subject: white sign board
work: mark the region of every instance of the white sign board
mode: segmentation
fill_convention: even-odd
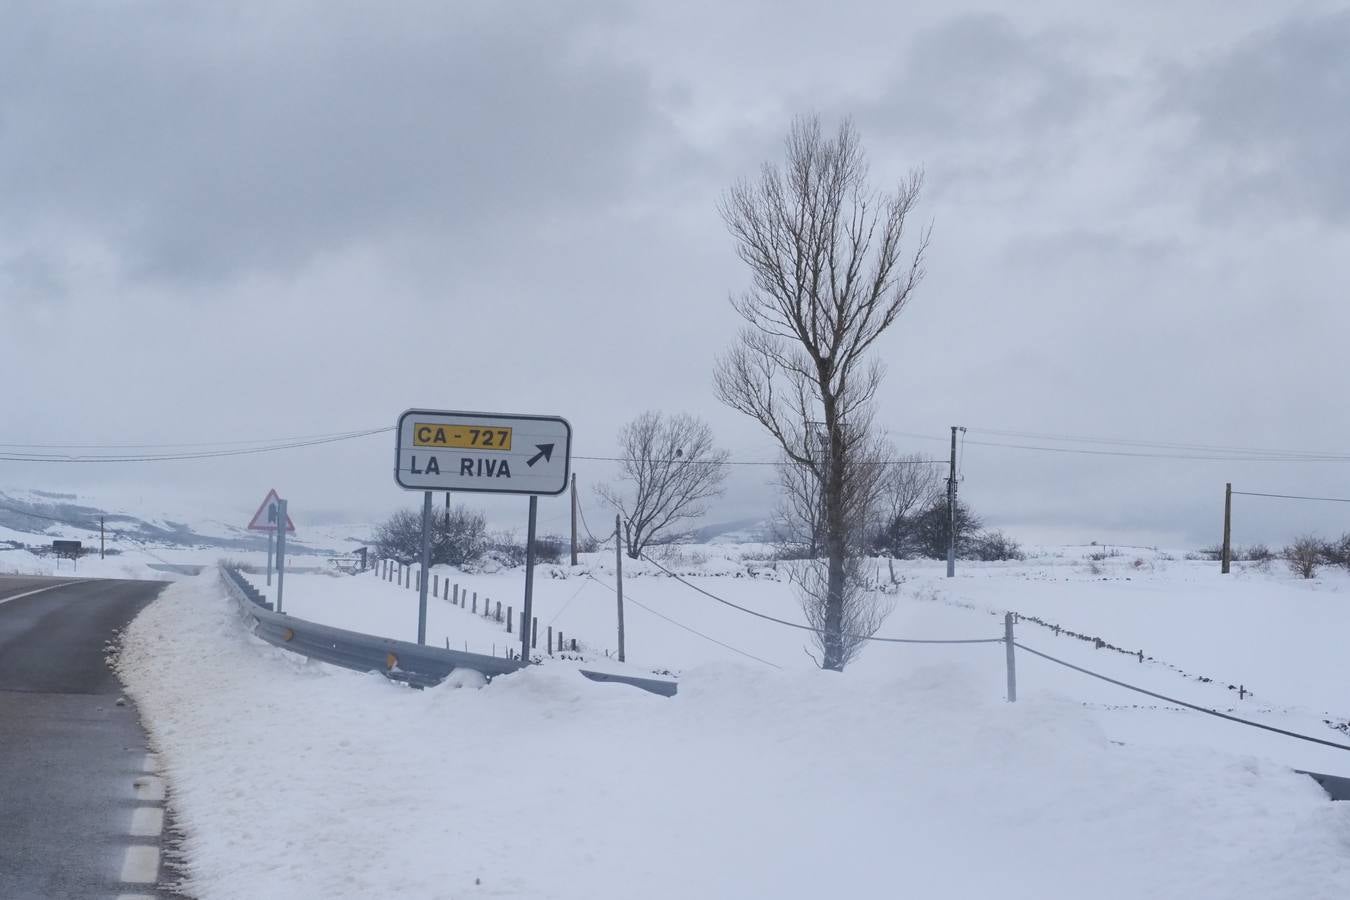
[[[557,495],[567,490],[570,471],[571,425],[561,417],[412,409],[401,414],[396,431],[396,483],[408,490]]]

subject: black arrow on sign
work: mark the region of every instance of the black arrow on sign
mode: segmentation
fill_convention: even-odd
[[[551,443],[549,444],[540,444],[536,445],[540,451],[526,461],[527,467],[533,467],[542,457],[546,462],[551,460],[551,456],[555,445]]]

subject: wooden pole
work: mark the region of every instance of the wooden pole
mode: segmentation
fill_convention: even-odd
[[[1225,493],[1224,519],[1221,568],[1221,574],[1229,574],[1231,566],[1231,519],[1232,487],[1231,483],[1227,483]]]

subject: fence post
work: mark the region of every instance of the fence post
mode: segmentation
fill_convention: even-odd
[[[553,626],[548,626],[547,631],[547,649],[548,655],[553,656]]]
[[[500,601],[497,601],[496,606],[495,615],[494,619],[498,622],[502,622],[502,605]]]
[[[508,605],[506,619],[506,630],[509,635],[513,630],[513,608]]]
[[[453,585],[452,602],[453,605],[459,605],[459,587],[457,583]]]
[[[472,599],[472,613],[475,614],[477,613],[477,592],[473,592]]]
[[[558,638],[557,649],[559,653],[565,652],[564,639],[564,635],[560,628],[558,634]]]
[[[1016,702],[1016,681],[1014,635],[1014,615],[1011,611],[1005,614],[1005,639],[1007,674],[1007,702]]]
[[[538,621],[537,617],[532,617],[531,626],[531,634],[530,645],[531,649],[537,649],[538,625]]]

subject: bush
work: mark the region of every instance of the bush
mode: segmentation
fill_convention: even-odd
[[[481,556],[487,549],[486,520],[482,512],[459,506],[447,512],[433,512],[431,520],[431,560],[433,565],[442,564],[461,566]],[[399,510],[377,528],[374,543],[377,556],[407,564],[420,561],[422,536],[422,518],[420,510]]]
[[[516,532],[508,530],[493,533],[487,542],[487,551],[502,564],[513,567],[525,565],[527,556],[525,543],[517,539]],[[534,543],[535,563],[558,564],[562,562],[565,554],[570,554],[570,546],[567,540],[559,536],[548,535],[542,536],[537,535]]]
[[[1302,578],[1311,579],[1315,577],[1319,563],[1323,560],[1324,543],[1316,537],[1310,536],[1301,536],[1284,549],[1284,556],[1292,572]]]
[[[969,551],[973,558],[982,561],[1021,561],[1025,559],[1025,555],[1017,542],[1001,531],[993,530],[978,533],[971,541]]]

